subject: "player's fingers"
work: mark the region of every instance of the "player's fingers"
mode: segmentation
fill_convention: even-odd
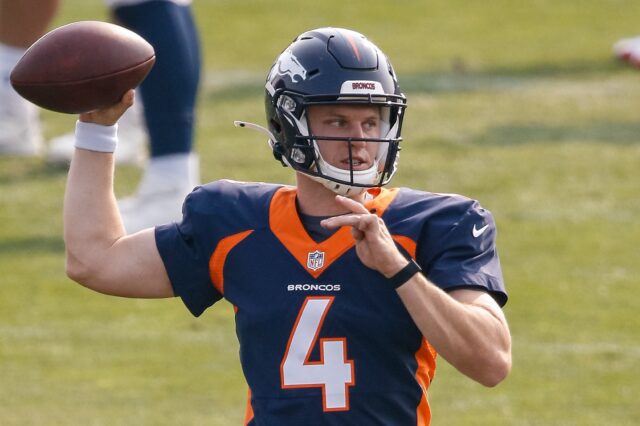
[[[354,227],[351,227],[351,233],[353,237],[356,241],[357,242],[361,241],[365,237],[365,233]]]
[[[361,241],[365,236],[364,228],[367,228],[363,224],[361,215],[346,215],[326,219],[321,222],[321,226],[330,229],[335,229],[344,226],[349,226],[353,237],[357,242]]]
[[[368,213],[367,214],[357,215],[346,215],[338,216],[326,219],[321,222],[321,226],[322,226],[328,229],[336,229],[343,226],[349,226],[354,237],[358,241],[364,239],[367,235],[374,236],[380,233],[379,217]]]
[[[322,220],[320,225],[328,229],[335,229],[340,227],[345,226],[359,227],[360,221],[360,215],[341,215]]]
[[[126,106],[125,110],[126,109],[127,109],[133,105],[135,98],[135,90],[131,89],[125,93],[121,99],[120,104],[122,104],[122,106]]]
[[[131,89],[125,93],[121,99],[120,102],[114,105],[112,113],[119,119],[126,111],[129,108],[134,104],[135,96],[135,90]]]
[[[336,195],[335,199],[337,203],[350,210],[351,212],[361,214],[367,214],[369,213],[365,206],[358,202],[347,197]]]
[[[124,94],[118,103],[104,108],[86,113],[80,114],[80,121],[96,123],[97,124],[108,126],[115,124],[128,108],[134,103],[135,93],[132,88]]]
[[[359,220],[356,226],[359,230],[363,232],[368,234],[375,235],[379,233],[381,228],[380,225],[380,219],[376,215],[370,214],[364,215],[359,215]]]
[[[377,228],[378,218],[377,216],[367,213],[368,214],[351,214],[336,216],[322,220],[320,225],[328,229],[335,229],[344,226],[350,226],[358,229],[362,231],[367,231]]]

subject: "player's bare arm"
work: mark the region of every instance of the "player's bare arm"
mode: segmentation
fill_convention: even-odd
[[[425,337],[436,349],[440,355],[461,372],[469,377],[486,386],[495,386],[507,376],[511,368],[511,337],[505,317],[495,300],[487,292],[472,290],[456,290],[448,294],[431,283],[421,274],[416,274],[412,279],[396,290],[412,318]]]
[[[127,236],[120,217],[113,191],[114,162],[112,153],[98,152],[85,149],[76,149],[70,168],[64,201],[64,234],[67,258],[67,273],[70,278],[89,288],[102,293],[119,296],[148,298],[173,296],[171,285],[156,247],[153,229],[149,229]],[[112,126],[133,102],[134,92],[130,89],[118,104],[108,108],[80,115],[80,121],[105,126]]]
[[[428,281],[423,274],[416,274],[396,290],[412,318],[424,336],[445,359],[464,374],[486,386],[494,386],[506,377],[511,367],[511,337],[505,317],[496,301],[487,292],[463,289],[447,293]],[[371,213],[361,204],[348,198],[337,196],[335,201],[353,213],[324,220],[323,225],[329,228],[337,228],[343,226],[350,226],[356,243],[356,251],[361,261],[367,266],[378,271],[389,278],[402,269],[408,262],[396,247],[382,219]]]

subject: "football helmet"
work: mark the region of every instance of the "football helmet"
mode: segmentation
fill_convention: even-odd
[[[401,92],[392,66],[382,51],[361,34],[351,30],[339,28],[321,28],[306,32],[297,37],[278,57],[267,76],[265,87],[265,108],[271,146],[275,157],[285,165],[303,173],[340,195],[353,195],[363,192],[366,188],[383,186],[388,183],[396,171],[400,147],[402,122],[407,99]],[[315,134],[307,119],[309,106],[332,104],[377,106],[381,113],[381,132],[379,138],[354,138]],[[349,160],[352,156],[352,142],[380,143],[373,166],[365,170],[354,170],[350,161],[349,169],[342,169],[330,164],[322,158],[317,140],[343,142],[349,145]]]

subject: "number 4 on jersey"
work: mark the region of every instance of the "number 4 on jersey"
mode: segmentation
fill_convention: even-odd
[[[322,387],[323,411],[342,411],[349,410],[348,387],[355,385],[353,360],[347,360],[346,343],[346,338],[320,338],[320,361],[309,361],[309,357],[315,345],[326,315],[333,301],[333,297],[310,297],[306,297],[290,336],[286,351],[281,366],[281,384],[284,389],[311,387]]]

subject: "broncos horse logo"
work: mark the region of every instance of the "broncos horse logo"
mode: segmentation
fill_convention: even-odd
[[[278,59],[277,66],[273,69],[274,73],[281,75],[288,75],[294,83],[298,83],[301,81],[306,79],[307,70],[304,68],[290,50],[284,51]]]

